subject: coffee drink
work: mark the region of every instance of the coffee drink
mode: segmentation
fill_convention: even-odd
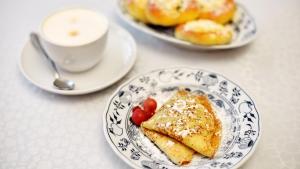
[[[56,12],[47,17],[42,23],[40,29],[40,34],[42,38],[42,43],[44,47],[49,54],[50,58],[60,67],[68,71],[74,72],[78,72],[88,70],[94,66],[103,58],[108,34],[108,30],[109,26],[107,18],[103,15],[94,11],[88,9],[78,8],[70,8],[72,9],[67,9]]]
[[[94,41],[104,34],[106,30],[107,25],[106,20],[103,16],[93,11],[85,9],[77,8],[73,8],[75,9],[71,9],[60,11],[46,18],[42,24],[42,32],[45,38],[51,42],[65,46],[77,46],[86,44]]]

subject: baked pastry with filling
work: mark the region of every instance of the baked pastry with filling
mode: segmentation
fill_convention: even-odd
[[[227,44],[231,42],[233,34],[232,28],[221,25],[210,20],[203,19],[199,19],[199,20],[187,22],[187,23],[179,25],[175,28],[175,37],[182,40],[191,42],[191,43],[203,45],[216,45]]]
[[[221,126],[220,121],[216,117],[208,99],[206,96],[193,94],[184,90],[180,90],[164,104],[162,106],[150,119],[142,123],[141,126],[147,129],[152,130],[157,132],[168,136],[189,147],[204,156],[211,158],[213,158],[219,146],[220,142],[220,138]]]
[[[147,19],[145,13],[145,8],[148,0],[123,0],[123,4],[125,8],[130,15],[137,20],[141,21],[142,22],[147,23]]]
[[[207,19],[212,20],[221,24],[224,24],[231,20],[232,20],[233,17],[236,10],[236,5],[234,1],[235,0],[197,0],[200,7],[200,11],[199,16],[200,19]]]
[[[189,21],[196,19],[199,15],[199,6],[197,2],[197,0],[148,0],[148,2],[145,9],[146,9],[145,13],[146,13],[147,20],[152,24],[162,26],[172,26]]]

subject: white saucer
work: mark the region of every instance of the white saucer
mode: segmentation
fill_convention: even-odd
[[[84,72],[78,73],[72,73],[61,70],[60,71],[62,75],[65,79],[69,79],[74,81],[76,85],[75,89],[70,91],[64,90],[59,90],[52,85],[54,78],[53,74],[53,70],[50,65],[46,58],[37,52],[29,41],[28,41],[23,49],[21,56],[19,60],[19,66],[21,71],[26,78],[35,85],[47,91],[59,94],[66,95],[76,95],[85,94],[97,91],[105,88],[111,85],[119,80],[128,73],[135,63],[137,50],[136,47],[136,43],[132,36],[125,30],[119,26],[115,24],[110,24],[110,27],[108,39],[107,46],[104,53],[104,58],[93,68]]]

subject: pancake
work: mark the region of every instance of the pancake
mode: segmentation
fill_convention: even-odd
[[[158,133],[154,131],[149,130],[142,127],[141,128],[142,132],[153,142],[154,142],[157,147],[163,152],[164,152],[169,159],[174,163],[178,165],[182,165],[187,164],[192,160],[194,152],[193,150],[189,148],[177,141],[169,137]]]
[[[204,156],[211,158],[213,158],[219,146],[220,142],[221,125],[219,120],[216,117],[213,110],[207,97],[203,95],[196,95],[184,90],[180,90],[164,104],[162,106],[150,119],[146,121],[141,124],[144,128],[155,131],[168,136],[189,147]]]

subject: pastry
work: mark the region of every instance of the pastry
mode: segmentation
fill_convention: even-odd
[[[142,22],[147,23],[147,21],[145,13],[145,8],[148,0],[124,0],[123,3],[125,8],[130,15],[137,20],[141,21]]]
[[[162,26],[172,26],[189,21],[196,19],[199,15],[199,7],[196,0],[148,0],[148,2],[145,9],[146,9],[145,13],[146,13],[147,20],[152,24]]]
[[[158,133],[154,131],[149,130],[142,127],[141,128],[142,132],[153,142],[154,142],[157,147],[166,154],[169,159],[174,163],[178,165],[182,165],[187,164],[192,160],[194,152],[193,150],[189,148],[177,141],[169,137]]]
[[[164,104],[158,110],[150,119],[142,123],[141,126],[147,129],[152,130],[157,132],[168,136],[178,141],[194,150],[204,156],[211,158],[213,158],[218,148],[220,142],[220,138],[221,126],[220,121],[216,117],[208,99],[206,96],[196,95],[184,90],[180,90]]]
[[[232,39],[233,33],[232,29],[230,27],[226,27],[220,24],[214,22],[210,20],[203,19],[199,19],[201,20],[187,22],[187,23],[179,25],[175,28],[175,37],[182,40],[191,42],[191,43],[203,45],[218,45],[230,43]]]
[[[236,10],[236,5],[234,1],[235,0],[197,0],[199,4],[200,8],[199,18],[202,19],[207,19],[212,20],[221,24],[224,24],[231,20],[232,20],[233,17]]]

